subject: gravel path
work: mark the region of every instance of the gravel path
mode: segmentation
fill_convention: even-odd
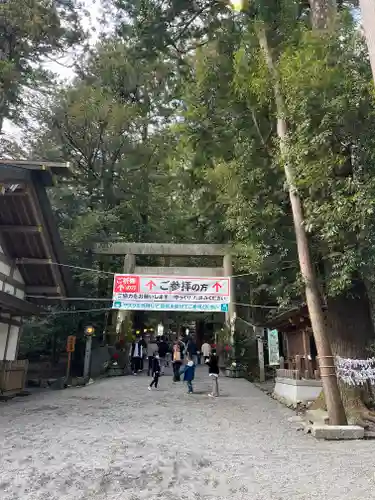
[[[162,377],[159,391],[147,392],[147,376],[123,377],[103,380],[85,388],[35,394],[27,398],[0,404],[0,497],[4,500],[183,500],[313,500],[360,500],[373,497],[375,492],[374,446],[372,441],[344,442],[318,442],[296,430],[288,419],[293,414],[244,380],[220,379],[222,398],[213,401],[207,397],[209,382],[204,366],[197,373],[196,394],[188,397],[182,384],[173,384],[169,376]]]

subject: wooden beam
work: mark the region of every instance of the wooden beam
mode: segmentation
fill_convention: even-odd
[[[220,277],[224,276],[223,268],[217,267],[213,268],[205,267],[156,267],[140,266],[136,266],[134,273],[138,275],[141,274],[148,275],[161,276],[170,275],[192,277]]]
[[[42,226],[34,226],[14,225],[0,225],[0,232],[5,233],[38,233],[42,231]]]
[[[28,315],[39,315],[42,311],[38,306],[22,299],[20,299],[14,296],[0,290],[0,303],[2,311],[8,311],[12,314],[19,316]]]
[[[52,260],[50,259],[29,258],[28,258],[20,258],[16,259],[16,264],[19,265],[52,265]]]
[[[12,266],[12,262],[11,259],[10,259],[4,254],[0,252],[0,262],[4,263],[5,264],[10,267]]]
[[[65,294],[65,288],[61,273],[57,266],[52,264],[52,262],[57,262],[57,261],[53,246],[46,231],[47,231],[46,227],[43,223],[44,219],[42,211],[40,207],[35,200],[39,199],[36,191],[34,186],[30,184],[30,205],[36,219],[39,224],[43,226],[43,231],[39,234],[41,234],[42,242],[47,254],[52,258],[47,260],[50,265],[51,263],[51,271],[55,281],[56,285],[62,290],[62,294],[66,295]],[[55,259],[52,261],[51,259]]]
[[[22,326],[22,321],[18,321],[12,318],[11,316],[9,317],[4,316],[0,314],[0,323],[1,323],[13,326],[20,327]]]
[[[139,255],[161,255],[180,256],[224,256],[230,251],[229,247],[224,245],[210,244],[181,244],[147,243],[112,242],[107,244],[97,245],[94,249],[94,253],[100,254],[117,255],[124,255],[128,254]]]
[[[51,296],[56,295],[60,295],[61,291],[59,287],[38,286],[27,286],[25,289],[26,296],[37,295],[49,295]]]
[[[12,277],[6,275],[2,273],[0,273],[0,280],[21,290],[23,290],[25,289],[25,285],[22,283],[16,280]]]
[[[25,197],[29,194],[28,193],[27,191],[20,191],[16,192],[10,192],[0,193],[0,198],[3,197],[13,197],[11,198],[18,197]]]
[[[0,164],[16,167],[21,167],[25,168],[29,170],[36,170],[59,169],[70,169],[70,162],[60,162],[40,161],[18,160],[4,159],[0,159]]]

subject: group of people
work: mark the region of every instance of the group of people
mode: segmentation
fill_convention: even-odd
[[[155,355],[158,352],[161,368],[161,373],[164,374],[164,368],[168,363],[168,354],[170,350],[170,347],[166,341],[160,336],[156,341],[152,340],[148,344],[143,337],[139,337],[132,343],[130,351],[131,367],[133,375],[136,375],[144,370],[144,361],[147,357],[148,365],[148,375],[152,374],[152,368]]]
[[[215,350],[213,350],[208,342],[204,342],[199,352],[195,340],[190,338],[185,343],[180,336],[171,347],[162,336],[152,341],[147,344],[142,337],[132,343],[131,351],[132,369],[134,375],[143,370],[143,364],[144,354],[147,353],[148,369],[148,376],[152,376],[152,380],[148,387],[150,391],[154,388],[158,389],[159,377],[164,374],[165,367],[171,359],[173,370],[173,381],[177,382],[181,381],[181,376],[186,383],[189,395],[193,393],[193,381],[195,377],[195,370],[196,366],[200,361],[202,355],[205,363],[208,367],[209,376],[212,378],[212,390],[209,397],[219,397],[219,391],[218,384],[219,370],[218,357]]]

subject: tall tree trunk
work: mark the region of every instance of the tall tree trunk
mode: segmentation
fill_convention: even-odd
[[[337,11],[337,5],[336,0],[310,0],[311,17],[311,21],[312,25],[315,29],[322,30],[331,30],[333,26]]]
[[[370,302],[364,282],[359,279],[353,281],[352,288],[335,297],[327,297],[327,321],[333,354],[346,358],[361,359],[369,357],[368,346],[374,339],[374,328],[372,319]],[[349,424],[358,424],[366,426],[366,420],[373,421],[375,416],[366,406],[369,399],[369,393],[366,387],[353,387],[340,383],[340,389]],[[322,394],[314,404],[312,408],[326,408],[325,400]]]
[[[331,347],[333,355],[348,358],[360,359],[367,358],[369,354],[367,348],[374,336],[374,328],[371,313],[371,307],[365,284],[361,279],[354,279],[351,289],[343,292],[336,297],[326,297],[327,309],[327,323]],[[365,403],[369,396],[363,389],[350,387],[340,383],[340,390],[348,419],[350,423],[364,423],[364,419],[373,420],[373,416],[368,410]],[[336,0],[310,0],[312,26],[314,31],[323,35],[328,32],[335,29],[335,20],[337,12]],[[367,26],[372,44],[373,56],[373,61],[375,65],[375,0],[362,0],[363,5],[367,11]],[[325,407],[324,397],[320,396],[313,407]]]
[[[324,392],[331,424],[342,425],[346,424],[346,417],[337,381],[325,318],[322,309],[320,290],[314,267],[312,263],[307,235],[305,230],[302,203],[295,185],[294,172],[287,158],[287,142],[288,138],[287,111],[281,85],[280,77],[271,47],[269,45],[267,32],[264,23],[259,23],[257,31],[260,45],[272,80],[277,113],[277,132],[279,137],[281,154],[284,159],[284,168],[287,181],[295,231],[300,268],[305,287],[306,300],[319,358],[324,362],[321,372]]]
[[[371,308],[366,287],[362,280],[354,280],[351,289],[341,295],[333,297],[327,297],[327,320],[329,328],[332,349],[335,355],[351,358],[361,358],[368,357],[368,347],[374,337],[374,330],[371,312]]]
[[[360,7],[361,11],[362,23],[364,30],[367,43],[372,71],[373,79],[375,83],[375,0],[359,0]]]

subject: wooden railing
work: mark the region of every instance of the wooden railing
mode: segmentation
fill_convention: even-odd
[[[299,370],[279,369],[277,369],[276,372],[276,376],[279,378],[288,378],[295,379],[299,380],[301,378],[300,374],[301,375]]]
[[[0,361],[0,393],[19,392],[24,390],[29,362],[28,360],[16,360],[12,361]]]
[[[282,358],[280,358],[280,369],[277,369],[276,372],[277,377],[291,378],[296,380],[305,379],[320,379],[320,374],[319,370],[314,370],[312,361],[305,357],[297,355],[293,358],[291,358],[286,361]],[[287,365],[287,368],[284,366]]]

